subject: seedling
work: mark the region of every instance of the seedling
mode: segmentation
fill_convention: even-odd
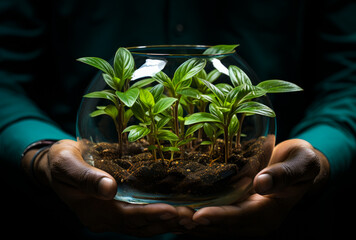
[[[123,137],[122,133],[133,114],[130,109],[125,110],[125,106],[130,108],[135,102],[139,95],[139,91],[138,87],[142,87],[151,83],[147,81],[138,82],[130,87],[129,83],[135,68],[134,64],[134,60],[130,52],[124,48],[119,48],[116,53],[114,59],[113,68],[106,60],[95,57],[89,57],[79,58],[78,61],[88,64],[102,71],[103,73],[103,78],[108,86],[112,89],[108,90],[105,90],[89,93],[83,96],[89,98],[100,98],[110,100],[112,104],[105,106],[97,106],[97,110],[91,113],[91,117],[95,117],[101,115],[107,115],[111,117],[115,125],[118,137],[119,150],[119,154],[121,157],[124,142],[126,141]]]
[[[224,159],[227,164],[235,138],[235,146],[239,148],[243,122],[246,117],[256,114],[274,118],[275,114],[272,109],[255,100],[269,93],[275,93],[301,91],[302,89],[295,84],[281,80],[270,80],[264,81],[254,86],[245,72],[235,65],[231,65],[224,73],[216,69],[207,73],[205,69],[207,62],[215,59],[213,54],[219,54],[219,58],[223,58],[225,53],[229,53],[239,45],[217,45],[206,50],[207,58],[192,58],[184,62],[179,66],[171,77],[162,71],[158,72],[150,78],[146,78],[131,85],[130,81],[135,70],[134,58],[126,48],[119,48],[115,54],[113,66],[103,59],[92,57],[81,58],[77,60],[103,71],[103,78],[110,89],[89,93],[83,96],[89,98],[101,98],[109,100],[111,104],[104,106],[97,106],[97,110],[91,113],[92,117],[107,115],[113,119],[118,136],[119,152],[121,157],[123,146],[127,141],[134,142],[142,138],[146,138],[154,159],[157,161],[156,151],[164,162],[164,151],[171,151],[171,160],[173,160],[174,152],[180,151],[182,156],[187,149],[195,149],[192,145],[194,139],[198,139],[194,144],[210,145],[209,155],[211,156],[218,138],[223,134],[224,148]],[[231,84],[223,83],[213,84],[222,74],[229,75]],[[133,115],[138,120],[138,124],[126,126]],[[203,131],[209,140],[203,141]],[[152,87],[146,87],[152,83],[157,83]],[[198,138],[194,137],[198,130]]]
[[[268,80],[260,83],[256,86],[253,86],[248,76],[239,68],[237,66],[231,65],[229,68],[229,74],[232,85],[226,84],[221,87],[216,86],[205,80],[201,80],[210,90],[213,94],[213,96],[203,95],[202,97],[210,102],[209,108],[209,112],[200,112],[192,114],[186,118],[185,123],[188,125],[207,122],[216,124],[219,128],[223,130],[224,136],[225,152],[225,163],[227,163],[231,150],[232,140],[234,135],[238,135],[236,141],[239,145],[243,119],[247,116],[257,114],[269,117],[275,117],[274,111],[266,105],[252,100],[262,96],[268,93],[275,93],[296,91],[300,91],[302,89],[293,83],[280,80]],[[242,114],[239,121],[236,114]],[[229,90],[225,92],[224,87]]]
[[[153,150],[153,155],[155,160],[157,161],[156,156],[156,147],[158,151],[161,159],[164,160],[163,149],[160,143],[161,140],[175,141],[179,140],[178,136],[172,132],[163,128],[168,122],[169,118],[161,118],[157,122],[156,118],[158,115],[167,109],[178,100],[175,98],[169,97],[161,98],[156,102],[151,92],[145,89],[140,89],[140,99],[133,111],[135,115],[141,114],[141,125],[132,125],[123,130],[123,132],[129,132],[128,140],[132,142],[136,141],[143,137],[147,135],[149,136],[150,149]],[[157,143],[157,147],[155,146]]]

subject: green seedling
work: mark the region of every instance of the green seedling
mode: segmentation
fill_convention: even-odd
[[[136,104],[132,109],[133,113],[136,115],[140,115],[141,125],[132,125],[123,130],[123,132],[129,132],[128,139],[130,142],[134,142],[147,135],[149,136],[148,138],[150,145],[150,150],[152,150],[155,160],[157,160],[156,155],[156,148],[160,156],[161,160],[164,160],[163,151],[174,151],[173,147],[167,147],[163,148],[160,143],[160,141],[171,141],[175,142],[179,140],[178,136],[171,131],[164,129],[164,127],[170,119],[168,117],[160,116],[160,114],[169,108],[178,100],[176,98],[168,97],[161,98],[156,102],[154,97],[152,93],[146,89],[140,89],[140,95],[139,100]]]
[[[222,129],[224,134],[225,154],[225,163],[227,163],[231,149],[233,137],[236,133],[237,137],[236,142],[240,142],[242,122],[245,116],[249,116],[257,114],[269,117],[275,117],[274,111],[266,105],[253,100],[268,93],[274,93],[298,91],[302,89],[293,83],[280,80],[268,80],[260,83],[256,86],[253,86],[248,76],[239,68],[237,66],[231,65],[229,68],[229,75],[231,80],[232,86],[228,84],[219,85],[214,85],[205,80],[201,80],[210,90],[214,95],[203,95],[201,96],[210,102],[209,108],[209,112],[198,112],[186,117],[185,124],[188,125],[207,122],[214,123]],[[237,120],[237,114],[241,114],[241,119]]]
[[[146,138],[154,158],[157,162],[157,151],[161,161],[165,160],[163,152],[167,151],[171,152],[171,161],[174,157],[174,152],[183,151],[187,149],[195,149],[192,145],[198,134],[198,140],[195,144],[210,145],[209,155],[212,155],[218,138],[223,135],[224,144],[225,162],[228,162],[234,140],[236,146],[240,146],[240,141],[243,122],[246,117],[257,114],[269,117],[276,117],[273,109],[255,100],[269,93],[274,93],[298,91],[303,89],[292,83],[280,80],[267,80],[254,86],[245,72],[237,66],[232,65],[221,73],[217,68],[207,73],[205,69],[208,61],[212,61],[217,58],[222,59],[239,45],[217,45],[206,50],[207,58],[192,58],[184,62],[177,68],[172,77],[161,71],[157,73],[151,78],[145,78],[131,85],[130,81],[135,70],[135,62],[129,50],[120,47],[115,54],[113,66],[104,60],[94,57],[81,58],[77,60],[102,70],[104,79],[109,88],[101,91],[89,93],[83,96],[89,98],[100,98],[108,100],[111,104],[104,106],[97,106],[97,110],[91,113],[91,118],[106,114],[112,118],[118,135],[119,151],[121,156],[124,144]],[[222,74],[230,76],[231,84],[223,83],[213,84]],[[126,126],[133,116],[139,123],[130,126]],[[209,140],[203,141],[203,131]],[[152,88],[147,86],[156,83]]]

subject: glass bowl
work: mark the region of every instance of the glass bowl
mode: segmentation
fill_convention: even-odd
[[[241,57],[233,50],[222,53],[207,50],[210,46],[192,45],[173,45],[171,46],[151,46],[131,47],[126,49],[131,53],[135,70],[129,74],[129,81],[124,91],[117,93],[111,89],[105,75],[100,72],[90,83],[87,92],[92,93],[83,98],[77,117],[77,138],[80,143],[83,158],[91,165],[107,172],[117,180],[118,188],[115,199],[135,204],[162,203],[189,206],[193,208],[199,208],[207,206],[231,204],[245,198],[250,192],[255,175],[268,164],[275,142],[275,119],[267,114],[257,114],[248,110],[252,103],[272,108],[267,95],[258,93],[254,87],[259,83],[257,76]],[[95,92],[104,91],[114,94],[107,97],[95,97]]]

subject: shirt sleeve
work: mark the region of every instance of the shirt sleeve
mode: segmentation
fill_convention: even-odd
[[[2,0],[0,4],[0,99],[0,148],[1,154],[0,158],[7,164],[12,164],[19,165],[22,151],[30,144],[36,141],[44,139],[55,139],[72,138],[71,136],[60,129],[35,103],[31,98],[35,95],[36,88],[34,83],[39,76],[37,74],[40,67],[40,63],[43,59],[46,46],[45,41],[47,27],[42,13],[35,9],[25,0],[16,1],[6,0]],[[31,94],[24,90],[31,89]]]
[[[321,78],[320,84],[317,85],[315,91],[317,95],[314,102],[310,106],[303,121],[297,125],[292,133],[292,137],[300,138],[306,140],[323,153],[328,158],[330,165],[332,178],[344,172],[351,166],[351,162],[356,158],[355,154],[356,150],[356,18],[353,16],[356,11],[356,3],[348,1],[326,1],[325,5],[318,10],[325,13],[318,24],[320,28],[320,34],[314,50],[319,53],[319,57],[318,62],[315,67],[317,68],[317,77]]]

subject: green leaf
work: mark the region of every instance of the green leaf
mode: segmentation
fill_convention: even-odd
[[[166,125],[172,118],[170,117],[165,116],[161,118],[157,123],[157,128],[160,129]]]
[[[268,93],[277,93],[290,92],[300,91],[304,90],[295,84],[287,81],[279,80],[267,80],[258,84],[257,87],[259,87],[263,89]]]
[[[170,89],[174,89],[174,87],[172,81],[164,72],[161,71],[157,73],[153,76],[153,79],[160,83],[166,87]]]
[[[220,119],[221,122],[225,121],[224,120],[224,116],[222,111],[218,108],[216,104],[212,103],[209,106],[209,112],[219,119]]]
[[[207,79],[207,74],[205,70],[203,68],[201,71],[197,73],[194,77],[200,78],[203,79]]]
[[[158,131],[157,138],[161,140],[176,141],[180,140],[179,139],[179,137],[175,134],[169,130],[164,130],[162,129]]]
[[[193,138],[188,138],[180,141],[177,143],[177,147],[184,145],[196,139],[195,137],[191,137]]]
[[[185,81],[191,78],[197,74],[204,68],[206,64],[206,60],[205,59],[193,58],[191,59],[190,59],[181,64],[177,69],[174,74],[174,76],[172,81],[174,86],[177,86],[181,81]]]
[[[145,105],[150,108],[153,108],[154,104],[155,106],[155,101],[153,96],[151,92],[145,89],[140,89],[140,93],[139,94],[141,102]]]
[[[203,141],[199,144],[202,145],[211,145],[212,143],[212,141]]]
[[[84,58],[80,58],[76,60],[79,61],[94,67],[98,69],[111,76],[114,76],[114,71],[112,67],[108,62],[103,59],[95,57],[82,57]]]
[[[120,91],[122,90],[124,85],[125,85],[125,80],[121,80],[117,77],[115,77],[113,78],[117,85],[117,90]]]
[[[210,72],[209,73],[207,76],[206,80],[210,82],[211,83],[212,83],[218,79],[221,75],[221,71],[220,73],[217,69],[215,69]]]
[[[172,106],[172,104],[178,100],[178,99],[170,97],[165,97],[167,98],[162,98],[154,105],[153,110],[153,114],[155,115],[162,112],[168,108]]]
[[[127,127],[122,131],[122,133],[129,132],[134,129],[136,129],[143,126],[138,125],[132,125]]]
[[[145,78],[147,79],[143,79],[138,81],[131,85],[131,88],[142,88],[146,86],[155,81],[153,78]]]
[[[118,111],[116,107],[117,106],[112,105],[108,105],[104,110],[107,115],[111,116],[111,117],[115,122],[118,115]]]
[[[220,104],[218,100],[217,101],[215,95],[213,94],[202,94],[200,97],[200,99],[206,102],[211,102],[217,105],[221,105]]]
[[[168,151],[175,152],[180,151],[180,149],[176,147],[164,147],[163,146],[162,151]]]
[[[150,133],[150,129],[139,125],[131,125],[123,130],[123,134],[125,132],[130,132],[128,136],[128,140],[131,142],[134,142],[145,136]]]
[[[204,123],[203,127],[204,131],[209,138],[213,138],[214,137],[214,133],[215,133],[217,129],[214,125],[215,124],[208,123]]]
[[[214,122],[221,123],[221,120],[215,116],[210,113],[202,112],[197,112],[199,113],[195,113],[187,117],[186,117],[184,125],[189,125],[199,123],[210,122]]]
[[[262,103],[250,101],[242,104],[236,108],[236,110],[232,114],[243,113],[247,115],[252,115],[256,114],[265,116],[270,117],[274,117],[276,116],[274,111],[270,108]]]
[[[225,96],[233,90],[233,87],[230,85],[226,83],[220,83],[215,85]]]
[[[228,127],[228,131],[229,135],[230,136],[234,135],[238,130],[239,126],[239,121],[236,115],[232,115],[234,116],[232,117],[230,123]]]
[[[128,122],[133,115],[133,111],[131,109],[127,109],[124,114],[124,126],[126,126]]]
[[[130,78],[134,71],[134,60],[131,53],[127,49],[120,47],[117,51],[114,58],[114,70],[116,77],[124,81],[129,78]]]
[[[199,90],[195,89],[196,88],[186,87],[188,88],[184,88],[177,91],[178,94],[188,97],[190,97],[198,99],[200,98],[200,94]]]
[[[161,97],[162,97],[164,90],[164,85],[162,84],[158,84],[156,85],[150,89],[150,91],[152,94],[154,98],[155,102],[158,102]]]
[[[205,80],[202,80],[203,83],[210,89],[220,102],[221,103],[223,104],[225,100],[225,96],[224,93],[215,86],[209,82]]]
[[[229,75],[232,83],[234,87],[240,86],[240,85],[244,84],[248,85],[252,85],[251,81],[244,71],[236,66],[234,65],[230,65],[229,68]]]
[[[245,91],[244,92],[244,88],[245,84],[243,85],[241,85],[234,88],[227,94],[226,98],[226,102],[233,103],[237,101],[240,101],[242,98],[243,97],[249,93]]]
[[[122,92],[116,91],[116,94],[123,103],[128,107],[132,107],[132,106],[135,102],[139,95],[139,91],[140,92],[138,88],[131,88],[126,91],[127,92]]]
[[[245,99],[243,100],[248,100],[260,97],[266,94],[268,92],[262,88],[257,86],[249,85],[244,85],[244,91],[249,92],[243,98]]]
[[[101,90],[103,91],[98,91],[89,93],[85,95],[84,96],[84,97],[89,98],[98,98],[107,99],[113,102],[114,104],[116,101],[116,97],[113,91],[111,90]]]
[[[234,107],[233,108],[237,106],[237,104],[241,104],[243,102],[257,98],[262,96],[266,94],[267,92],[263,89],[259,87],[251,85],[243,84],[242,84],[233,89],[232,91],[228,93],[226,100],[226,101],[231,103]]]
[[[229,53],[233,52],[235,48],[239,46],[239,44],[235,45],[216,45],[209,48],[205,50],[203,54],[220,54]]]
[[[141,104],[137,102],[136,102],[132,105],[131,109],[133,113],[133,114],[136,118],[142,122],[145,122],[145,111],[142,105],[143,104]]]
[[[96,117],[102,115],[107,115],[105,111],[103,109],[100,109],[96,110],[91,113],[90,112],[90,117]]]
[[[196,124],[188,128],[185,133],[185,138],[189,136],[195,132],[199,129],[203,127],[204,124],[203,123],[199,123],[197,124]]]
[[[107,106],[97,106],[97,109],[99,109],[95,111],[90,114],[91,117],[95,117],[101,115],[107,115],[111,117],[115,122],[118,115],[118,111],[117,108],[113,105],[109,105]]]
[[[112,89],[116,90],[118,89],[117,85],[118,87],[118,83],[114,80],[113,76],[112,78],[109,74],[104,73],[102,76],[103,76],[103,78],[107,85],[111,87]]]

